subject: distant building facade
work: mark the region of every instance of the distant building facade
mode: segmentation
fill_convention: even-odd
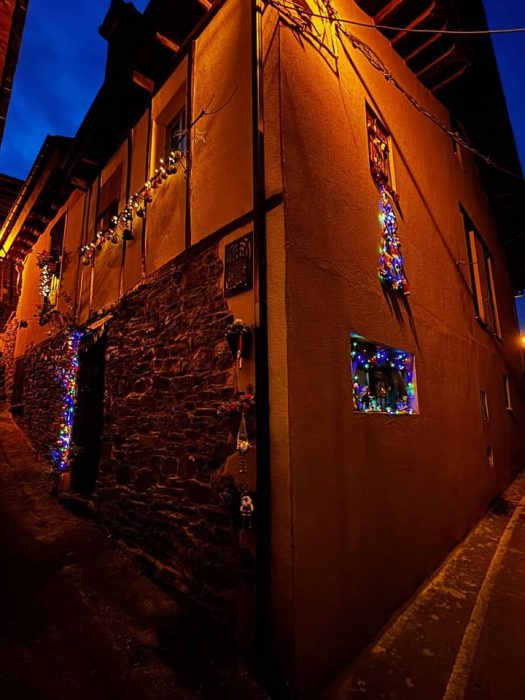
[[[512,291],[525,285],[515,262],[522,253],[521,224],[505,173],[480,166],[466,139],[513,171],[519,168],[489,42],[480,45],[478,56],[444,35],[390,35],[340,22],[338,18],[403,27],[467,26],[459,8],[454,15],[438,2],[423,13],[412,3],[305,0],[299,3],[228,0],[221,2],[152,0],[142,16],[131,4],[114,0],[100,30],[108,41],[106,80],[74,139],[48,138],[27,181],[24,196],[0,230],[0,245],[24,262],[21,298],[5,333],[8,392],[12,409],[37,449],[53,462],[60,488],[94,500],[98,516],[158,581],[187,605],[204,609],[241,649],[256,646],[272,655],[303,697],[317,694],[431,573],[524,465],[523,429],[525,414],[522,359]],[[472,99],[483,114],[492,137],[479,133]],[[481,2],[468,20],[484,26]]]

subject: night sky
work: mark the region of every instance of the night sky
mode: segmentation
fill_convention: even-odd
[[[97,32],[109,5],[109,0],[30,0],[11,102],[3,141],[0,152],[0,172],[22,178],[26,176],[47,134],[73,136],[103,80],[106,44]],[[494,37],[494,43],[521,161],[525,170],[525,98],[523,88],[523,67],[525,63],[525,34]],[[521,0],[484,0],[490,27],[495,28],[525,26],[525,2]],[[142,11],[149,0],[134,0],[135,6]],[[523,305],[522,326],[525,332],[525,300],[517,305]]]

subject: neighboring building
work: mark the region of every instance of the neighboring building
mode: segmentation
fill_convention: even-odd
[[[10,100],[14,75],[18,59],[19,51],[28,4],[28,0],[4,0],[0,16],[0,145],[2,141],[7,113]],[[6,322],[15,309],[18,299],[20,276],[20,268],[16,260],[4,257],[0,248],[0,333],[4,330]],[[0,175],[0,226],[2,226],[23,183],[19,179],[4,175]],[[1,359],[1,353],[2,347],[0,342],[0,395],[4,394],[4,365]]]
[[[3,0],[0,18],[0,144],[2,140],[8,108],[11,96],[13,79],[16,68],[28,4],[28,0]]]
[[[260,5],[253,1],[152,0],[143,15],[121,0],[114,0],[100,30],[109,42],[106,80],[73,141],[48,139],[25,185],[24,197],[0,232],[4,250],[18,249],[25,257],[21,299],[6,333],[10,401],[34,444],[62,473],[60,487],[94,499],[99,518],[158,580],[186,604],[206,610],[238,646],[272,656],[302,697],[315,696],[414,592],[525,464],[523,367],[511,285],[523,288],[523,216],[507,194],[514,186],[511,176],[483,165],[451,133],[461,131],[508,170],[520,171],[489,39],[461,42],[444,35],[391,34],[337,22],[337,16],[366,23],[432,28],[486,26],[480,1],[469,3],[468,18],[457,1],[431,3],[341,0]],[[247,409],[223,418],[232,402]],[[249,329],[229,328],[239,318]],[[377,279],[380,244],[382,283]]]

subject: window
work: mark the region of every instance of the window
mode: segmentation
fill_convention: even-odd
[[[391,161],[391,138],[388,131],[368,105],[366,107],[366,113],[368,137],[369,163],[372,176],[377,185],[382,185],[388,190],[394,190],[392,162]]]
[[[166,128],[165,155],[165,160],[167,161],[171,152],[178,150],[185,152],[187,148],[186,119],[186,109],[182,107]]]
[[[481,414],[483,422],[489,422],[489,415],[487,395],[486,391],[480,390],[480,398]]]
[[[112,218],[118,214],[119,204],[121,192],[123,167],[121,163],[100,188],[97,210],[96,231],[104,231],[109,228]]]
[[[49,289],[48,301],[50,307],[56,306],[58,299],[58,294],[62,269],[63,251],[63,246],[66,216],[64,214],[51,230],[50,237],[50,243],[49,258],[52,263],[49,268],[50,272]]]
[[[351,334],[351,364],[353,384],[354,410],[358,412],[373,413],[384,413],[393,415],[410,414],[418,414],[418,408],[415,375],[415,360],[413,354],[369,341],[356,334]]]
[[[511,398],[510,385],[508,375],[504,374],[503,376],[504,394],[505,406],[508,411],[513,411],[512,402]]]
[[[476,317],[492,332],[501,339],[501,332],[499,316],[496,300],[494,278],[494,263],[490,252],[468,217],[464,214],[469,264],[471,271],[471,280]]]

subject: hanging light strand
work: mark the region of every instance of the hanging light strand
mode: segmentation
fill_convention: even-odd
[[[153,176],[145,182],[143,186],[135,193],[130,196],[124,209],[112,218],[108,227],[97,231],[94,240],[80,247],[83,265],[88,265],[94,262],[96,251],[101,249],[103,244],[108,241],[116,244],[120,241],[119,230],[123,241],[133,240],[133,223],[134,217],[145,218],[147,206],[153,201],[153,191],[159,188],[169,177],[177,172],[178,166],[184,158],[184,153],[178,149],[170,153],[167,162],[160,158],[159,165],[155,170]]]
[[[59,365],[56,370],[56,378],[64,390],[60,429],[56,446],[50,451],[56,472],[63,472],[68,469],[73,425],[77,394],[77,377],[79,364],[78,355],[79,344],[83,336],[82,331],[74,330],[69,336],[66,343],[64,358],[60,358]]]
[[[350,42],[351,46],[362,54],[372,67],[383,75],[386,81],[390,83],[422,114],[431,121],[451,139],[456,143],[473,154],[488,165],[507,175],[522,181],[521,175],[497,163],[490,157],[469,144],[458,132],[453,130],[419,102],[416,98],[403,87],[376,52],[367,44],[346,28],[345,24],[353,22],[341,19],[329,0],[321,0],[326,9],[327,15],[310,13],[300,6],[290,0],[265,0],[267,4],[273,7],[296,29],[307,35],[317,43],[321,41],[310,29],[305,17],[317,16],[331,23],[335,27],[335,31],[343,44],[343,37]],[[376,24],[369,26],[379,28]],[[399,31],[405,31],[401,27]],[[297,13],[296,17],[293,13]]]

